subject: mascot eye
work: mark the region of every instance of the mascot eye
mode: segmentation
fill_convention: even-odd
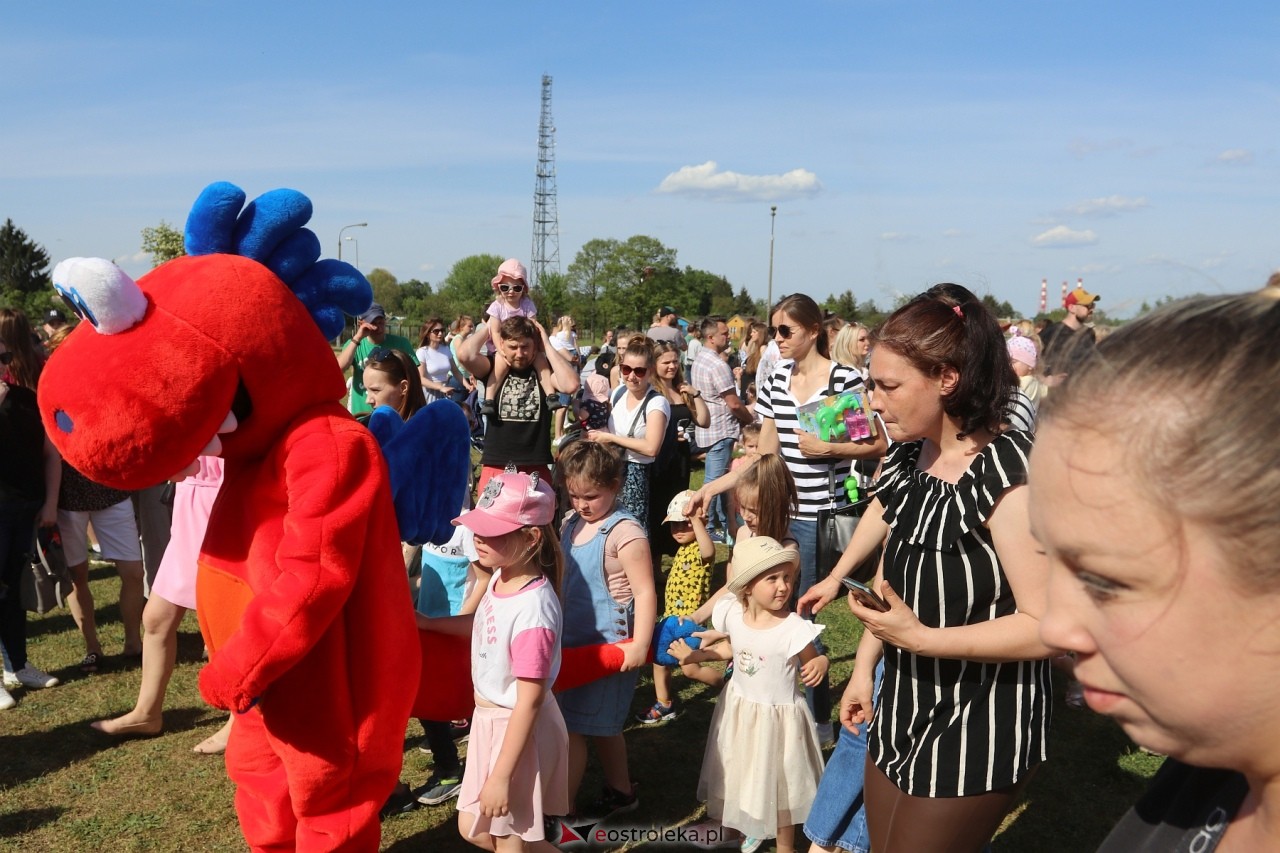
[[[90,308],[86,305],[82,296],[73,288],[69,291],[55,283],[55,290],[71,311],[83,320],[87,321],[96,328],[98,324],[97,320]]]
[[[72,258],[60,262],[54,269],[53,277],[55,290],[72,311],[103,334],[115,334],[127,330],[142,320],[147,308],[147,298],[135,282],[116,265],[107,260],[95,258]]]

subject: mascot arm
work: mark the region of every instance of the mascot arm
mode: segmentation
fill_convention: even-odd
[[[283,537],[276,551],[275,580],[256,593],[244,612],[239,629],[214,656],[199,678],[201,691],[209,703],[241,712],[248,710],[274,681],[309,653],[342,610],[349,597],[366,555],[370,516],[381,503],[391,512],[388,486],[380,455],[371,438],[362,430],[358,433],[324,431],[292,440],[282,454],[287,507],[283,521]]]

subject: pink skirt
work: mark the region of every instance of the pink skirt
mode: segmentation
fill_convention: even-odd
[[[167,601],[190,610],[196,609],[196,587],[197,559],[204,540],[210,513],[222,483],[223,463],[221,458],[202,456],[198,473],[175,485],[170,540],[166,548],[151,591]]]
[[[501,837],[514,834],[529,842],[545,839],[543,819],[546,815],[564,816],[570,812],[568,789],[568,735],[557,702],[548,692],[536,718],[526,746],[518,760],[510,782],[508,815],[493,818],[482,815],[479,800],[480,794],[499,755],[512,711],[508,709],[476,707],[472,719],[465,770],[457,804],[458,811],[475,816],[467,837],[474,838],[483,833]]]

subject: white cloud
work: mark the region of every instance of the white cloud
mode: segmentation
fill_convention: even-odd
[[[729,171],[719,171],[716,161],[708,161],[698,166],[685,166],[665,177],[657,189],[659,193],[681,194],[723,200],[764,201],[780,200],[815,195],[823,189],[814,173],[804,169],[795,169],[780,175],[747,175]]]
[[[1222,151],[1216,158],[1217,162],[1230,165],[1247,165],[1252,164],[1254,157],[1253,152],[1247,149],[1237,148]]]
[[[1097,234],[1091,230],[1077,231],[1063,225],[1058,225],[1043,232],[1031,239],[1032,246],[1039,247],[1065,248],[1092,245],[1098,242]]]
[[[1110,196],[1088,199],[1077,203],[1066,208],[1067,213],[1084,216],[1110,216],[1142,209],[1150,206],[1146,197],[1128,197],[1120,195],[1110,195]]]
[[[879,235],[880,240],[888,242],[904,242],[913,240],[914,236],[908,233],[896,232],[884,232]]]

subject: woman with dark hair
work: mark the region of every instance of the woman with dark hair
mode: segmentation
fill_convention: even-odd
[[[654,470],[651,478],[648,525],[652,559],[657,570],[663,555],[674,555],[677,546],[665,521],[668,505],[675,496],[689,488],[691,456],[689,436],[693,425],[706,427],[710,420],[709,410],[699,391],[684,381],[680,358],[682,354],[675,343],[660,341],[654,344],[654,373],[651,385],[668,401],[671,410],[663,443],[674,442],[672,453],[662,455],[667,461],[666,466]]]
[[[10,371],[17,359],[14,350],[10,348],[10,337],[15,326],[10,315],[16,315],[25,325],[25,315],[6,309],[6,323],[0,324],[0,582],[6,590],[0,600],[0,638],[15,670],[0,687],[0,711],[16,704],[5,688],[20,686],[39,688],[55,686],[59,681],[34,667],[27,659],[26,628],[27,614],[19,596],[21,573],[27,566],[36,527],[49,528],[56,524],[61,467],[60,456],[46,436],[37,407],[35,389],[18,382]],[[22,341],[31,349],[29,327]]]
[[[425,401],[430,402],[451,397],[454,389],[463,387],[463,380],[455,367],[450,348],[445,342],[446,329],[443,319],[437,316],[429,318],[423,325],[418,348],[416,352],[419,363],[419,375]]]
[[[418,368],[405,352],[389,347],[377,347],[370,352],[363,374],[363,381],[366,392],[366,401],[371,409],[381,406],[392,406],[405,421],[426,405]]]
[[[35,337],[26,314],[18,308],[0,308],[0,341],[4,342],[9,359],[0,370],[0,375],[7,377],[5,381],[33,390],[37,387],[39,376],[45,361],[45,356],[37,346]]]
[[[1003,427],[1007,402],[1016,383],[997,321],[973,294],[956,284],[936,285],[892,314],[875,338],[870,367],[873,406],[895,443],[851,544],[829,576],[802,597],[799,605],[820,609],[841,591],[841,580],[883,541],[884,555],[872,588],[884,601],[853,591],[849,607],[866,627],[840,708],[841,722],[852,731],[870,723],[865,782],[866,811],[872,850],[979,851],[986,845],[1036,767],[1045,758],[1050,704],[1049,649],[1040,641],[1038,619],[1044,605],[1047,566],[1030,535],[1025,487],[1030,435]],[[873,697],[873,675],[883,657],[884,682]],[[828,772],[853,772],[835,760]]]
[[[862,378],[853,368],[835,363],[829,358],[828,339],[823,326],[823,313],[815,301],[805,294],[784,296],[772,310],[771,319],[781,359],[763,388],[758,388],[757,412],[762,420],[758,445],[760,455],[774,453],[781,455],[796,482],[800,505],[791,526],[800,554],[800,574],[796,592],[802,596],[817,580],[817,520],[819,510],[848,502],[840,485],[849,476],[852,459],[880,459],[887,446],[883,432],[871,441],[828,443],[800,429],[797,413],[800,406],[848,391],[865,392]],[[826,679],[816,688],[807,690],[823,742],[831,740],[829,684]],[[706,484],[694,498],[694,507],[702,506],[713,496],[733,489],[746,466]],[[836,483],[839,494],[833,494],[832,483]]]

